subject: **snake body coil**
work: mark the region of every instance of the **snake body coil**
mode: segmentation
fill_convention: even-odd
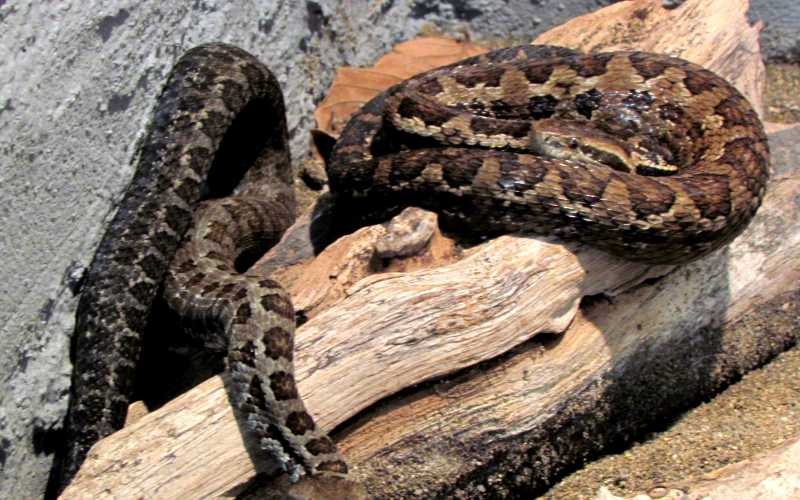
[[[655,54],[629,52],[582,55],[559,47],[525,46],[492,52],[414,77],[380,94],[353,117],[334,148],[328,167],[331,188],[343,216],[373,223],[411,204],[437,210],[444,223],[464,230],[491,233],[527,230],[581,240],[628,259],[657,263],[687,263],[723,246],[742,231],[764,198],[769,156],[764,128],[743,96],[720,77],[686,61]],[[239,256],[272,244],[295,217],[282,95],[277,84],[266,68],[240,49],[215,43],[191,50],[178,62],[160,99],[135,177],[93,262],[78,309],[75,374],[69,424],[66,482],[73,476],[92,443],[122,426],[146,314],[171,262],[164,295],[213,348],[227,350],[238,406],[262,446],[274,452],[290,474],[348,471],[331,440],[317,428],[298,395],[292,366],[294,313],[288,296],[276,282],[237,273]],[[243,150],[234,169],[244,178],[229,198],[198,203],[209,189],[208,178],[217,150]],[[222,140],[228,129],[242,142],[226,148]],[[532,153],[548,149],[555,158]]]
[[[339,139],[328,167],[331,187],[343,205],[351,204],[353,217],[366,211],[366,221],[391,207],[414,205],[437,211],[446,224],[468,231],[495,233],[523,230],[581,240],[629,260],[666,264],[687,263],[720,248],[742,232],[762,201],[768,176],[769,153],[763,125],[744,97],[722,78],[687,61],[652,53],[624,52],[583,55],[564,48],[525,46],[491,52],[413,77],[369,102],[353,117]],[[577,152],[564,157],[606,157],[611,166],[530,154],[537,124],[546,121],[579,131],[571,139]]]

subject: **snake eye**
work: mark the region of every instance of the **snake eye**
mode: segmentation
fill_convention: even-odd
[[[573,149],[577,149],[579,144],[577,139],[576,138],[572,138],[570,144],[570,148]]]

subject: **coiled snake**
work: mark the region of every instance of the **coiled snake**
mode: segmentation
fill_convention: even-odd
[[[744,97],[720,77],[686,61],[649,53],[626,52],[583,55],[558,47],[528,46],[495,51],[414,77],[377,96],[352,118],[333,150],[327,169],[341,220],[378,221],[411,204],[439,211],[442,222],[459,229],[485,233],[536,231],[584,241],[627,259],[656,263],[687,263],[719,248],[741,233],[763,199],[768,173],[769,154],[763,126]],[[231,46],[212,44],[190,50],[177,63],[159,100],[134,179],[89,271],[77,312],[75,368],[64,481],[72,478],[92,443],[122,426],[146,316],[162,281],[168,301],[212,348],[227,350],[237,406],[263,447],[275,453],[289,474],[347,473],[347,466],[331,440],[313,423],[296,390],[292,366],[294,314],[288,295],[275,281],[238,273],[243,256],[273,244],[294,219],[294,198],[282,94],[274,76],[248,53]],[[241,180],[229,197],[200,203],[201,198],[220,196],[214,187],[212,162],[226,150],[235,164],[225,167]]]

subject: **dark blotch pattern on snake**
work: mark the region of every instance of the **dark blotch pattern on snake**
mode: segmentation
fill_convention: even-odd
[[[379,221],[412,204],[438,211],[444,224],[463,230],[484,233],[535,231],[584,241],[627,259],[656,263],[687,263],[720,248],[742,232],[762,201],[768,176],[769,154],[763,127],[744,97],[723,79],[689,62],[660,55],[632,52],[581,55],[560,47],[524,46],[492,52],[414,77],[380,94],[353,117],[333,150],[327,170],[341,219],[365,223]],[[274,281],[237,272],[237,258],[274,243],[295,216],[282,96],[277,84],[264,66],[238,48],[217,44],[192,49],[178,62],[159,101],[135,177],[91,267],[78,310],[75,344],[76,358],[64,480],[72,478],[91,444],[122,426],[147,311],[173,260],[164,288],[167,299],[211,348],[226,349],[237,395],[236,404],[263,447],[275,453],[292,477],[320,472],[347,473],[347,467],[330,439],[318,429],[300,401],[294,379],[293,360],[294,313],[287,293]],[[237,132],[256,144],[253,164],[229,198],[199,203],[209,190],[207,176],[222,137],[237,115],[253,115]],[[531,154],[543,147],[553,150],[555,158]]]

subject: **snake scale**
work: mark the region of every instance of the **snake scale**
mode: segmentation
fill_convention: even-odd
[[[483,234],[530,230],[580,240],[630,260],[675,264],[689,262],[720,248],[742,232],[762,201],[768,176],[769,152],[763,126],[745,98],[722,78],[687,61],[656,54],[633,52],[582,54],[560,47],[524,46],[491,52],[418,75],[387,90],[365,105],[348,123],[331,154],[327,169],[340,220],[359,224],[380,221],[410,205],[436,210],[445,225]],[[245,257],[273,244],[294,218],[294,198],[283,99],[279,86],[266,67],[242,50],[219,43],[190,49],[176,64],[157,105],[135,176],[89,270],[77,312],[75,367],[63,483],[70,481],[91,444],[122,426],[147,311],[163,281],[167,301],[211,348],[227,350],[238,409],[262,447],[274,453],[292,478],[320,473],[347,474],[347,466],[335,446],[305,410],[294,381],[293,354],[294,312],[287,293],[274,281],[241,273]],[[213,164],[223,155],[234,180],[218,189]]]

